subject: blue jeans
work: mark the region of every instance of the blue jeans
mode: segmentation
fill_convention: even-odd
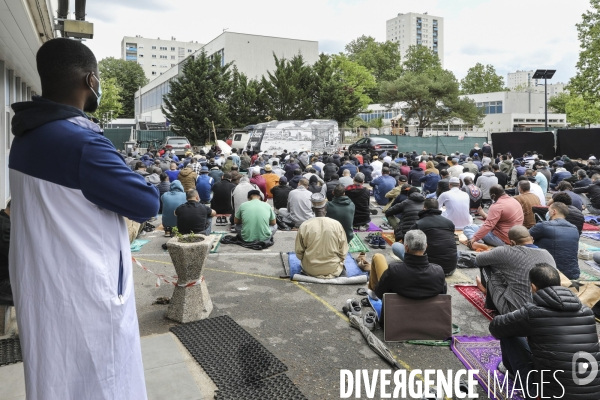
[[[514,376],[518,370],[523,385],[526,385],[527,380],[526,379],[527,375],[530,371],[535,369],[533,363],[531,350],[525,337],[509,337],[500,339],[500,343],[502,355],[502,361],[508,372],[509,372]],[[532,387],[531,383],[535,383],[535,373],[529,376],[530,392],[532,395],[536,393],[535,387]],[[531,397],[525,396],[528,400]]]
[[[507,244],[495,235],[490,231],[487,235],[483,237],[483,240],[486,244],[498,247],[499,246],[504,246]],[[468,239],[471,240],[475,234],[480,228],[482,226],[473,224],[472,225],[468,225],[463,228],[463,232]]]

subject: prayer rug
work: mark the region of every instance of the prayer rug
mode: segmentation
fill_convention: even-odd
[[[381,235],[388,244],[389,245],[391,246],[396,241],[395,238],[395,234],[392,232],[383,232]]]
[[[591,260],[587,261],[585,261],[585,263],[592,267],[595,270],[599,272],[600,272],[600,265],[598,265],[595,261]]]
[[[600,216],[593,215],[589,215],[584,217],[585,218],[585,222],[596,223],[596,224],[600,224]]]
[[[151,241],[148,240],[137,239],[133,241],[130,246],[131,250],[131,252],[139,252],[143,246]]]
[[[514,383],[510,378],[507,378],[508,386],[504,385],[502,390],[500,388],[504,381],[504,375],[496,369],[502,360],[500,342],[491,336],[484,337],[466,336],[454,336],[452,340],[451,348],[453,352],[468,370],[479,370],[479,373],[475,376],[486,393],[491,399],[502,400],[523,400],[521,389],[517,386],[517,390],[513,391]]]
[[[583,281],[600,281],[600,278],[588,273],[584,271],[580,271],[580,276],[578,280]]]
[[[598,231],[600,230],[600,226],[596,226],[588,223],[584,223],[583,227],[583,231]]]
[[[473,284],[473,279],[470,278],[466,275],[457,269],[456,269],[454,273],[450,276],[445,277],[447,284],[451,285],[464,284]]]
[[[495,311],[485,308],[485,295],[481,292],[477,286],[473,285],[455,285],[454,288],[460,293],[472,304],[487,318],[491,321],[496,314]]]
[[[366,232],[383,231],[379,227],[372,222],[370,222],[369,225],[368,230],[367,228]],[[360,232],[360,231],[355,229],[354,232]]]
[[[355,234],[353,238],[349,244],[349,253],[362,252],[369,252],[368,248],[358,234]]]
[[[582,236],[593,239],[594,240],[600,241],[600,233],[584,232],[583,231]]]
[[[211,232],[211,233],[210,237],[214,237],[214,239],[210,253],[217,253],[222,238],[230,232],[224,232],[218,231],[216,232]]]
[[[288,268],[286,271],[290,277],[291,280],[313,283],[334,284],[363,284],[367,282],[368,274],[359,268],[357,263],[350,254],[347,254],[344,264],[345,268],[341,275],[336,278],[326,279],[309,276],[303,273],[300,260],[296,256],[294,252],[288,252]]]

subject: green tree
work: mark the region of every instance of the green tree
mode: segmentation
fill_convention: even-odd
[[[590,0],[591,6],[582,16],[582,22],[577,24],[578,36],[580,43],[580,50],[579,59],[576,66],[577,70],[576,76],[571,79],[569,83],[569,89],[572,93],[583,96],[589,102],[596,103],[600,101],[600,0]]]
[[[97,110],[92,115],[101,121],[101,126],[105,127],[107,123],[111,120],[110,117],[116,119],[121,113],[123,108],[121,95],[120,94],[122,89],[117,83],[116,78],[107,78],[103,76],[100,79],[102,90],[102,96],[100,104]]]
[[[407,50],[405,59],[402,65],[405,71],[416,73],[421,73],[430,69],[441,68],[441,63],[439,57],[433,50],[421,45],[411,45]]]
[[[498,92],[507,90],[504,86],[504,78],[496,73],[495,68],[489,64],[485,66],[478,62],[475,66],[469,69],[466,76],[461,81],[461,93],[464,94],[489,93]]]
[[[600,123],[600,103],[596,102],[596,103],[590,101],[581,96],[571,96],[570,100],[567,102],[566,106],[567,120],[573,125],[581,125],[590,127],[590,125]]]
[[[119,116],[125,118],[135,118],[135,110],[134,101],[135,92],[141,87],[146,85],[148,81],[141,66],[136,62],[117,59],[110,57],[101,60],[98,64],[99,71],[102,78],[115,78],[117,83],[121,88],[121,96],[123,105],[121,114]]]
[[[173,128],[178,134],[186,136],[193,144],[204,145],[212,135],[213,121],[216,128],[227,128],[231,126],[229,116],[228,101],[231,95],[231,74],[229,70],[230,64],[221,65],[221,59],[218,55],[211,59],[203,50],[197,57],[186,59],[181,75],[170,81],[170,92],[164,96],[164,105],[161,110],[168,120],[173,124]]]
[[[343,81],[349,86],[353,88],[354,92],[360,99],[360,103],[363,109],[365,109],[373,102],[368,93],[379,88],[374,77],[367,68],[355,62],[351,61],[348,57],[343,54],[331,55],[334,69],[341,75]]]
[[[284,58],[280,59],[273,53],[276,65],[275,72],[267,71],[268,77],[263,76],[261,81],[264,92],[264,98],[271,119],[282,120],[301,120],[309,118],[313,115],[314,111],[313,86],[313,79],[311,67],[305,64],[302,55],[296,55],[290,61]]]
[[[228,106],[229,119],[233,128],[241,128],[247,125],[260,123],[265,121],[267,113],[264,103],[261,98],[262,87],[259,81],[247,78],[245,74],[239,72],[234,65],[232,75],[232,80],[231,93],[227,102]]]
[[[401,59],[401,54],[397,44],[390,41],[384,42],[378,42],[372,37],[364,35],[346,45],[345,49],[349,60],[354,62],[366,68],[375,78],[377,83],[394,80],[400,76],[402,72]],[[378,102],[378,89],[375,87],[367,91],[368,94],[374,102]]]
[[[483,116],[483,111],[477,108],[475,104],[471,99],[459,97],[459,85],[452,72],[437,67],[428,69],[424,72],[406,72],[399,78],[392,82],[384,82],[381,86],[380,95],[383,104],[391,108],[394,103],[399,102],[407,120],[414,119],[418,121],[418,127],[422,129],[429,127],[433,124],[448,123],[457,117],[470,124],[479,125]]]
[[[562,92],[548,99],[548,107],[552,112],[557,113],[566,114],[566,107],[567,103],[571,100],[571,96],[569,92]]]

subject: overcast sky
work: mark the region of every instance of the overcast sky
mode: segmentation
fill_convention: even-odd
[[[575,24],[581,21],[581,15],[589,6],[589,0],[397,0],[305,0],[301,1],[259,0],[246,1],[235,0],[202,1],[184,0],[93,0],[87,2],[87,20],[94,23],[95,38],[87,42],[99,60],[107,56],[120,57],[121,37],[138,35],[167,39],[173,36],[178,40],[208,43],[226,28],[234,32],[319,41],[320,52],[335,53],[342,51],[347,43],[363,34],[375,37],[379,41],[385,41],[386,20],[395,17],[397,13],[424,12],[444,18],[445,68],[454,72],[458,79],[463,78],[468,69],[476,63],[491,64],[506,78],[506,73],[517,70],[545,68],[558,70],[552,82],[566,82],[574,75],[579,49]]]

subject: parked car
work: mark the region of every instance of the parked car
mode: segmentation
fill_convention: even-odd
[[[349,146],[348,150],[352,153],[365,151],[373,155],[381,155],[384,151],[393,158],[397,157],[398,151],[398,147],[394,143],[389,140],[385,138],[370,137],[360,139],[356,142]]]
[[[191,150],[191,145],[186,137],[166,137],[164,141],[164,147],[166,151],[174,150],[177,156],[184,156],[186,152]]]

